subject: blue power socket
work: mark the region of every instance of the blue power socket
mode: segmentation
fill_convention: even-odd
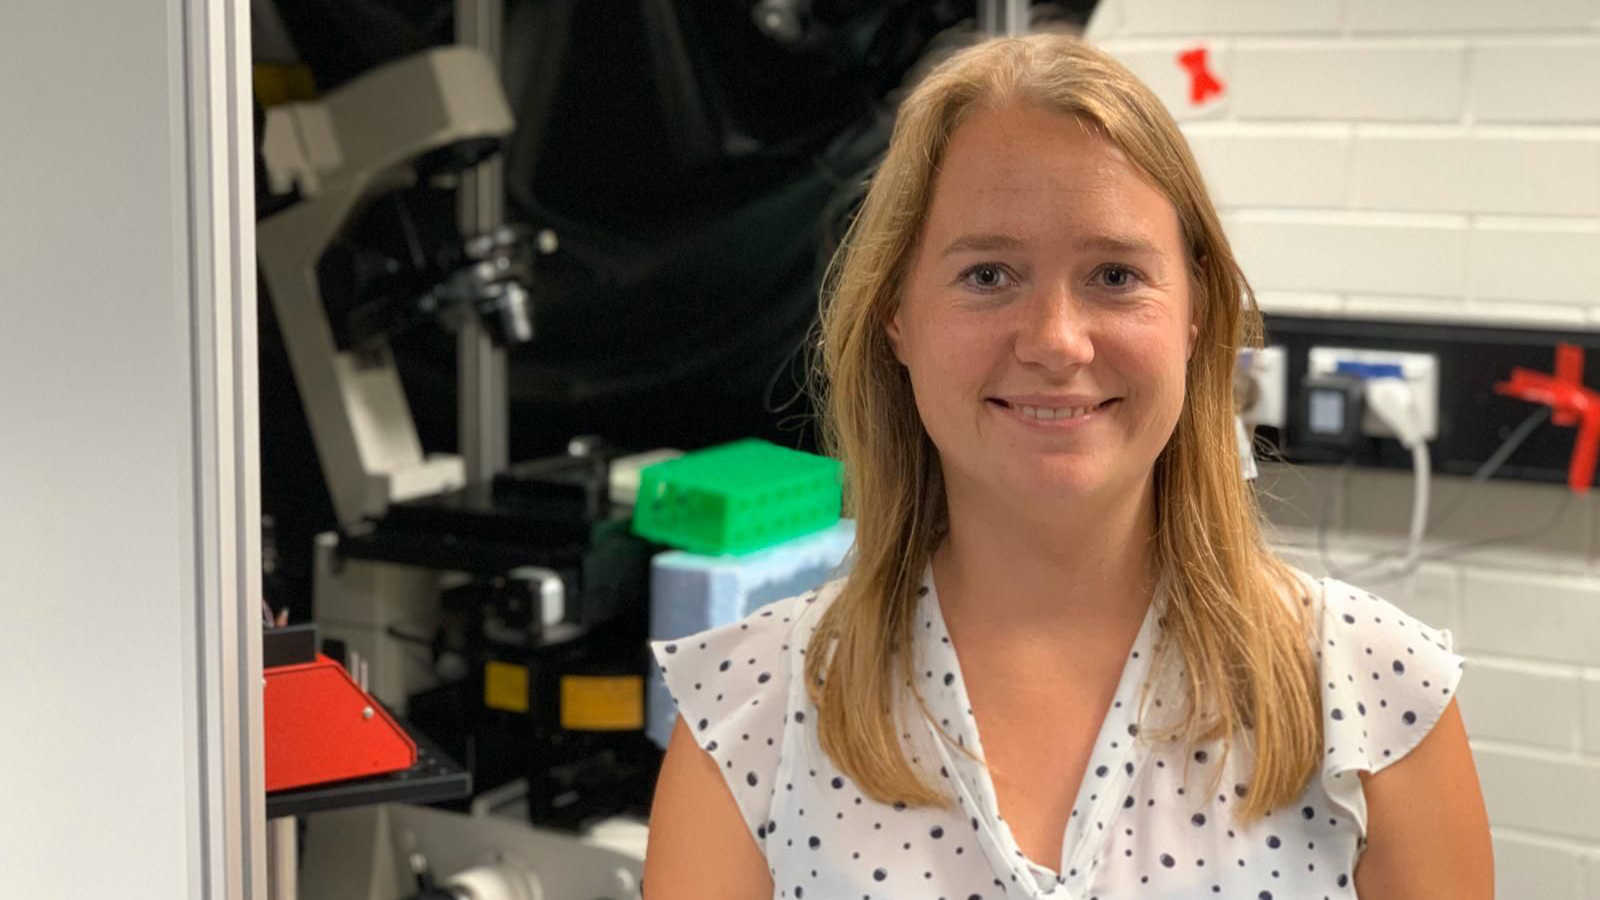
[[[1385,377],[1404,378],[1404,371],[1400,365],[1392,363],[1365,363],[1350,361],[1338,361],[1335,372],[1364,379],[1381,378]]]

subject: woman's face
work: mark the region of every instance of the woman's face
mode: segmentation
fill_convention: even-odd
[[[1023,106],[976,112],[954,132],[934,185],[933,196],[889,335],[898,359],[908,370],[922,421],[938,450],[949,490],[974,490],[1022,506],[1130,496],[1142,486],[1175,427],[1184,400],[1186,363],[1194,341],[1186,258],[1175,208],[1110,142],[1069,116]]]

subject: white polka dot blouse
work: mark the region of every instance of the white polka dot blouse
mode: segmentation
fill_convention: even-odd
[[[822,610],[838,592],[839,581],[812,593],[773,603],[740,622],[651,646],[668,687],[697,742],[717,763],[772,873],[774,898],[839,900],[991,900],[1020,897],[1059,900],[1199,900],[1212,897],[1281,900],[1356,898],[1353,871],[1365,841],[1365,802],[1357,772],[1378,772],[1415,748],[1454,697],[1463,667],[1447,632],[1429,628],[1383,600],[1338,580],[1306,578],[1320,633],[1317,653],[1325,731],[1324,763],[1298,800],[1245,827],[1230,815],[1248,781],[1248,750],[1233,752],[1211,791],[1221,745],[1191,747],[1139,738],[1137,706],[1161,626],[1159,596],[1146,615],[1097,738],[1057,859],[1027,859],[1000,813],[992,780],[983,764],[936,738],[938,727],[980,759],[983,747],[930,575],[921,589],[914,650],[920,689],[933,720],[907,719],[903,736],[909,758],[956,799],[948,810],[888,806],[863,796],[821,751],[814,730],[815,712],[803,687],[804,653]]]

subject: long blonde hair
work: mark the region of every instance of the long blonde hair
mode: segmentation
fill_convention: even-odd
[[[1253,294],[1231,251],[1187,143],[1158,98],[1110,56],[1064,34],[987,41],[963,51],[936,68],[907,96],[899,111],[891,143],[825,280],[819,360],[824,443],[847,468],[847,506],[858,528],[852,574],[823,617],[807,651],[807,688],[816,706],[821,747],[864,793],[881,802],[944,806],[950,802],[907,759],[896,728],[897,686],[914,681],[910,649],[918,586],[945,522],[946,510],[937,454],[917,414],[908,376],[891,349],[887,333],[931,197],[936,170],[955,128],[979,105],[1027,104],[1078,118],[1121,148],[1175,207],[1188,254],[1197,339],[1187,370],[1187,397],[1174,433],[1155,463],[1157,568],[1167,584],[1164,636],[1152,672],[1176,660],[1186,674],[1181,718],[1149,733],[1194,744],[1222,739],[1227,754],[1247,734],[1254,767],[1237,817],[1246,822],[1297,798],[1320,763],[1322,740],[1319,701],[1298,578],[1266,548],[1253,495],[1241,477],[1233,423],[1232,374],[1240,346],[1260,346],[1261,321]]]

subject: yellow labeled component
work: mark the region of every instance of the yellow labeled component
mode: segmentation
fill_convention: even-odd
[[[561,726],[569,730],[592,731],[634,730],[644,727],[644,679],[640,676],[572,676],[564,676],[561,681]]]
[[[255,95],[264,108],[292,102],[307,102],[317,99],[318,93],[311,71],[306,65],[295,63],[282,64],[270,63],[256,63],[252,69],[252,79]]]
[[[487,707],[510,712],[525,713],[529,711],[529,670],[523,666],[496,661],[488,661],[485,667],[484,703]]]

